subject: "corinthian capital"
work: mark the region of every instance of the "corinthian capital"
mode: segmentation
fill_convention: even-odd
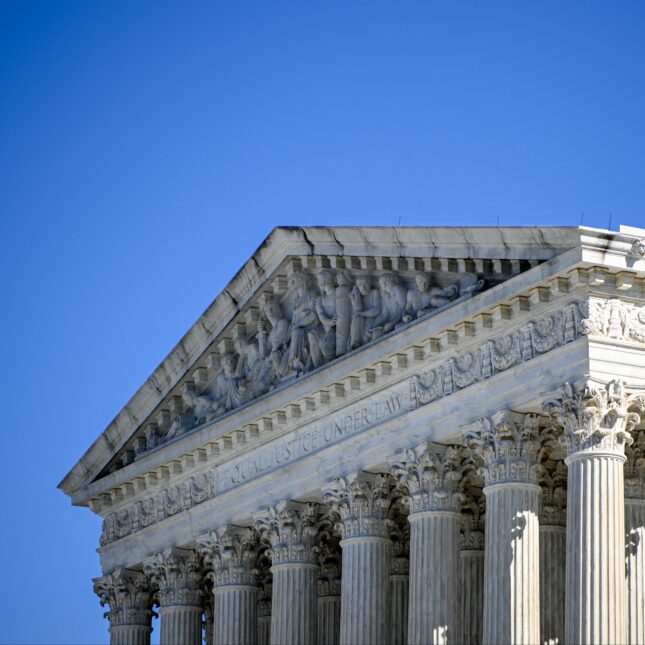
[[[534,414],[522,414],[506,411],[502,411],[490,418],[478,419],[478,429],[468,431],[464,433],[464,439],[473,452],[476,460],[483,464],[480,470],[487,486],[500,483],[512,483],[510,482],[537,484],[540,471],[538,456],[541,440],[539,430],[540,417]]]
[[[632,445],[626,447],[625,451],[626,455],[625,472],[625,497],[633,499],[645,500],[645,430],[637,433],[634,441]]]
[[[256,528],[271,545],[271,556],[273,565],[290,562],[306,562],[312,564],[318,563],[315,552],[317,529],[317,521],[319,514],[315,504],[303,503],[288,500],[269,507],[255,516],[254,523]]]
[[[257,571],[255,567],[258,554],[258,543],[257,534],[252,528],[228,525],[217,530],[201,536],[197,540],[197,547],[204,559],[205,566],[209,571],[208,575],[213,581],[215,587],[226,585],[257,585]]]
[[[99,596],[101,606],[109,605],[109,611],[104,614],[109,619],[111,626],[136,625],[142,625],[149,626],[152,614],[152,590],[146,577],[142,572],[125,569],[118,569],[113,572],[94,579],[94,592]]]
[[[407,450],[401,455],[390,462],[392,474],[398,481],[399,487],[408,493],[411,513],[440,510],[459,512],[463,496],[459,491],[459,482],[462,477],[462,470],[466,456],[462,446],[444,446],[427,442],[411,450]]]
[[[343,539],[365,536],[388,537],[387,519],[391,496],[392,485],[390,479],[387,475],[356,472],[346,477],[339,477],[322,490],[325,500],[341,520],[337,526]]]
[[[582,385],[566,383],[562,386],[559,396],[544,402],[543,409],[564,431],[560,440],[568,455],[591,451],[613,452],[623,456],[625,447],[632,444],[632,439],[629,433],[640,421],[640,413],[644,410],[645,398],[641,395],[631,395],[626,392],[624,381],[612,380],[604,386],[589,380]]]
[[[194,551],[175,548],[170,548],[163,552],[154,554],[151,558],[144,560],[144,571],[158,591],[159,602],[161,607],[182,605],[201,606],[203,593],[202,586],[203,581],[202,562],[199,554]]]

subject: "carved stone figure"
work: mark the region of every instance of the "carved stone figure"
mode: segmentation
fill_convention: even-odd
[[[333,272],[328,270],[322,270],[319,276],[320,295],[316,299],[316,312],[322,325],[322,329],[319,334],[311,333],[310,344],[312,359],[315,367],[336,356],[336,326],[337,322],[336,307],[336,278]]]
[[[213,402],[207,394],[197,395],[192,389],[187,389],[182,396],[186,409],[192,412],[194,420],[194,426],[200,425],[210,420],[213,416],[212,408]]]
[[[393,330],[397,324],[401,322],[405,311],[407,294],[406,289],[400,285],[396,275],[390,272],[385,272],[379,278],[379,286],[381,294],[381,314],[376,320],[374,326],[369,329],[368,334],[370,338],[374,339]]]
[[[215,401],[212,408],[214,416],[227,412],[237,407],[246,401],[248,397],[248,384],[246,378],[236,374],[238,359],[231,353],[224,353],[222,360],[222,371],[217,378],[213,391],[213,397]]]
[[[415,287],[408,290],[406,300],[406,312],[402,319],[405,324],[416,318],[419,318],[426,314],[432,307],[437,305],[432,305],[433,292],[430,288],[430,275],[420,272],[415,275]]]
[[[259,379],[268,386],[272,385],[284,375],[286,368],[286,361],[288,357],[289,337],[289,323],[284,317],[279,303],[271,297],[267,297],[264,302],[261,316],[258,322],[258,334],[257,332],[259,354],[262,358]]]
[[[380,316],[381,310],[381,296],[378,288],[373,288],[369,278],[365,276],[361,276],[356,279],[356,283],[350,293],[350,298],[352,306],[352,316],[350,332],[350,349],[354,349],[367,342],[370,323]]]
[[[351,278],[346,271],[339,271],[336,278],[337,285],[335,295],[336,327],[336,356],[341,356],[347,351],[349,346],[352,315],[352,303],[350,298],[351,286],[352,288]]]
[[[289,368],[295,372],[304,372],[311,363],[315,368],[320,364],[319,355],[312,356],[310,349],[310,339],[318,329],[319,319],[316,310],[316,301],[314,295],[308,291],[306,274],[296,272],[291,277],[291,284],[296,292],[291,325],[291,336],[289,350]]]

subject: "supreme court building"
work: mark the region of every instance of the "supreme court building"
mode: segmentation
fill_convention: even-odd
[[[275,229],[60,483],[75,505],[87,506],[104,519],[99,549],[102,573],[92,583],[107,612],[111,644],[149,644],[153,611],[159,613],[161,645],[352,645],[453,643],[520,644],[645,644],[645,229],[622,227],[619,232],[587,228],[284,227]]]

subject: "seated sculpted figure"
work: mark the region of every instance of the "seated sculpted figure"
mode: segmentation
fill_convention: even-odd
[[[235,373],[237,377],[243,377],[249,386],[248,398],[252,398],[265,392],[264,385],[259,378],[262,363],[259,351],[258,345],[254,342],[249,341],[245,333],[239,332],[234,341],[235,350],[238,354],[238,359]]]
[[[370,278],[364,276],[360,276],[356,278],[356,283],[349,295],[352,305],[352,316],[350,334],[350,349],[355,349],[368,341],[368,329],[372,321],[380,315],[381,311],[381,297],[379,289],[371,286]]]
[[[289,337],[289,323],[283,316],[280,304],[273,297],[268,297],[264,303],[258,323],[258,345],[259,353],[262,358],[262,365],[260,369],[260,380],[270,386],[280,379],[285,374]]]
[[[373,326],[369,329],[368,334],[371,339],[377,338],[393,330],[397,324],[401,322],[405,311],[407,294],[407,290],[399,284],[396,276],[390,272],[385,272],[379,278],[379,284],[381,296],[381,313],[375,320]]]
[[[213,389],[212,396],[214,400],[212,407],[213,416],[225,413],[237,407],[246,401],[248,397],[248,384],[245,377],[236,375],[236,371],[238,360],[232,353],[226,352],[222,358],[222,370],[217,378]]]

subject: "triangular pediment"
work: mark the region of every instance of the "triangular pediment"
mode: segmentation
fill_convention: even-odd
[[[87,483],[126,466],[166,444],[180,439],[252,402],[366,346],[378,342],[401,329],[473,297],[580,244],[581,228],[442,228],[296,227],[275,229],[63,480],[60,487],[70,495]]]

